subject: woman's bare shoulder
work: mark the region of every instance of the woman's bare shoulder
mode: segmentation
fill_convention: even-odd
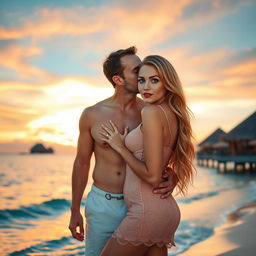
[[[148,105],[144,107],[141,112],[142,123],[143,125],[147,125],[148,124],[149,126],[156,125],[162,125],[161,113],[159,112],[161,111],[159,107],[156,105]]]
[[[142,110],[141,111],[142,117],[145,116],[145,117],[148,116],[159,116],[160,110],[158,106],[156,105],[152,105],[154,104],[150,105],[144,106]]]

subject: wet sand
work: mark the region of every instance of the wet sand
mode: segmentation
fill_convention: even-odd
[[[241,207],[235,211],[229,214],[227,218],[227,223],[215,229],[214,235],[205,240],[190,247],[188,251],[178,255],[180,256],[251,256],[256,255],[255,251],[256,249],[256,201],[254,201]]]

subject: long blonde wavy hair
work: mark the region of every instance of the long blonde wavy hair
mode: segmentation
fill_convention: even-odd
[[[145,65],[153,66],[158,72],[159,76],[167,90],[166,98],[168,105],[175,115],[178,121],[178,129],[176,142],[173,153],[169,161],[168,165],[176,174],[178,179],[177,184],[178,193],[185,195],[187,191],[188,187],[193,181],[193,177],[196,170],[195,169],[193,162],[195,156],[195,152],[194,147],[192,141],[193,137],[192,134],[192,130],[190,122],[190,116],[191,112],[186,103],[185,97],[180,80],[177,73],[174,68],[168,60],[158,55],[150,55],[145,58],[142,62],[142,66]]]

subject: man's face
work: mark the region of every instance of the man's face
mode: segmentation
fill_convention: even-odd
[[[125,84],[124,85],[126,90],[130,92],[138,93],[138,71],[141,64],[141,62],[140,58],[136,55],[126,55],[120,58],[121,62],[121,63],[124,68],[123,72]]]

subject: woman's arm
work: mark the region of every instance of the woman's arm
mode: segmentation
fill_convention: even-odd
[[[115,125],[110,121],[113,130],[110,129],[103,125],[104,132],[100,133],[104,136],[103,140],[110,144],[110,146],[120,154],[136,175],[154,187],[157,187],[161,181],[163,165],[163,129],[158,108],[155,106],[148,106],[143,108],[142,113],[142,119],[144,138],[144,152],[145,162],[139,160],[125,147],[124,142],[124,137],[127,135],[122,136],[118,131]]]

